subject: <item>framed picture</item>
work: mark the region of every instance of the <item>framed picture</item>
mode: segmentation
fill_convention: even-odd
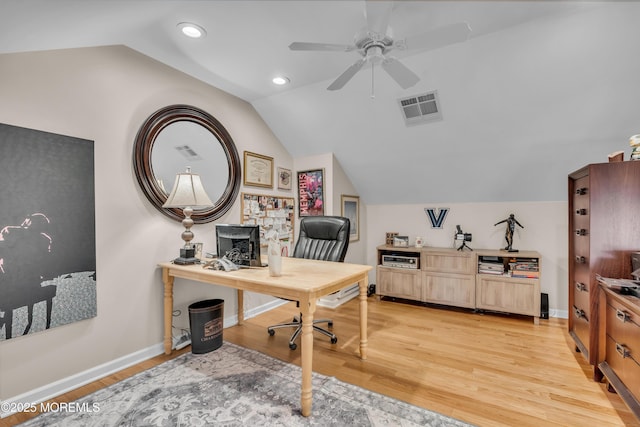
[[[291,190],[292,186],[292,174],[291,170],[286,168],[278,167],[277,169],[278,177],[277,175],[278,185],[278,189],[285,190]]]
[[[273,158],[266,156],[246,151],[244,153],[244,185],[269,188],[273,188]]]
[[[324,195],[323,188],[324,184],[323,177],[323,169],[316,170],[302,171],[297,172],[298,193],[299,213],[299,217],[310,216],[319,216],[324,215]]]
[[[203,243],[197,242],[199,243],[193,243],[193,244],[195,251],[195,257],[199,259],[203,259]]]
[[[347,195],[341,195],[341,215],[349,219],[350,221],[350,237],[349,242],[359,241],[359,196]]]
[[[285,197],[277,196],[242,193],[241,197],[242,205],[241,224],[252,224],[260,226],[260,244],[265,247],[269,244],[264,236],[271,231],[276,231],[280,240],[282,255],[287,256],[292,253],[294,238],[294,217],[295,201],[293,197]]]
[[[4,340],[35,333],[97,316],[97,303],[94,168],[94,141],[0,123],[0,201],[0,310],[5,314],[0,319],[0,347]],[[73,211],[81,214],[70,215]]]

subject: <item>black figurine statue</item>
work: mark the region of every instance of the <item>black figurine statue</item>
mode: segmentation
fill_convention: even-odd
[[[505,239],[508,245],[504,249],[509,252],[518,252],[518,250],[512,248],[513,242],[513,235],[515,230],[515,226],[517,225],[524,228],[515,218],[514,214],[510,214],[509,217],[493,225],[496,226],[502,223],[507,223],[507,227],[505,233]]]

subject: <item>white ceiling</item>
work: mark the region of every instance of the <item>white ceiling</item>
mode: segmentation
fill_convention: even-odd
[[[273,1],[269,0],[196,1],[192,0],[172,1],[140,0],[116,1],[56,0],[4,0],[0,5],[0,53],[119,44],[123,44],[251,102],[293,88],[326,81],[327,85],[359,57],[356,53],[323,53],[313,54],[289,51],[288,46],[292,41],[302,41],[351,44],[356,32],[366,25],[364,0]],[[538,1],[525,2],[437,1],[396,1],[390,25],[396,38],[421,34],[437,27],[458,22],[468,22],[473,29],[472,38],[554,14],[563,13],[582,7],[579,3]],[[181,22],[194,22],[205,28],[209,32],[203,40],[191,40],[179,34],[176,25]],[[274,86],[270,79],[277,74],[285,74],[292,80],[291,85],[284,88]]]
[[[422,78],[415,87],[403,91],[385,73],[364,69],[340,91],[330,93],[324,89],[359,56],[354,52],[292,52],[287,47],[293,40],[348,44],[365,24],[364,1],[131,1],[3,0],[0,4],[0,53],[120,44],[128,46],[252,103],[287,149],[296,157],[333,152],[367,203],[410,203],[529,200],[563,200],[565,191],[549,187],[562,176],[562,187],[573,164],[560,164],[550,168],[551,178],[539,180],[534,174],[557,154],[566,160],[572,151],[571,139],[592,139],[592,148],[605,160],[612,136],[627,135],[630,120],[620,120],[621,111],[605,113],[609,129],[582,135],[572,104],[584,105],[585,88],[596,89],[609,79],[613,85],[626,82],[630,75],[606,75],[605,69],[582,75],[589,61],[618,60],[637,54],[639,7],[625,2],[527,1],[396,1],[390,23],[395,39],[414,35],[448,24],[466,21],[473,31],[469,41],[427,53],[401,52],[396,55]],[[434,89],[438,89],[445,119],[434,124],[404,127],[396,99]],[[207,28],[206,38],[192,41],[180,35],[175,25],[188,20]],[[276,88],[270,81],[278,73],[290,77],[291,85]],[[627,65],[629,74],[638,68],[637,61]],[[531,186],[530,195],[516,187]],[[552,97],[535,99],[541,91]],[[570,109],[552,112],[553,105]],[[558,114],[568,114],[567,120],[558,120]],[[602,148],[598,138],[608,138]],[[532,128],[540,132],[532,139]],[[617,48],[611,53],[609,42]]]

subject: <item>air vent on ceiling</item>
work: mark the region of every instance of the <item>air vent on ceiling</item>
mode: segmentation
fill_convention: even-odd
[[[437,95],[437,91],[433,91],[424,94],[412,96],[407,98],[399,99],[399,104],[401,108],[406,125],[410,125],[430,122],[443,119]]]
[[[181,145],[183,146],[177,146],[174,148],[188,160],[193,160],[193,161],[203,159],[198,154],[198,153],[193,150],[190,146],[186,145]]]

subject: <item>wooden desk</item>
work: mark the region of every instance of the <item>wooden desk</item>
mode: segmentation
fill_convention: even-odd
[[[310,260],[284,257],[282,261],[282,274],[279,278],[269,276],[268,268],[251,268],[228,272],[205,269],[200,265],[177,265],[167,262],[158,264],[163,270],[164,294],[164,348],[166,355],[171,353],[172,341],[173,284],[175,278],[183,278],[205,283],[235,288],[238,292],[238,323],[242,324],[244,319],[243,292],[248,291],[271,295],[277,297],[299,301],[302,318],[301,353],[302,376],[301,399],[302,416],[310,416],[312,407],[312,377],[313,331],[312,323],[317,299],[346,287],[357,282],[359,286],[360,316],[360,358],[364,360],[367,356],[367,286],[369,266],[353,264]]]

